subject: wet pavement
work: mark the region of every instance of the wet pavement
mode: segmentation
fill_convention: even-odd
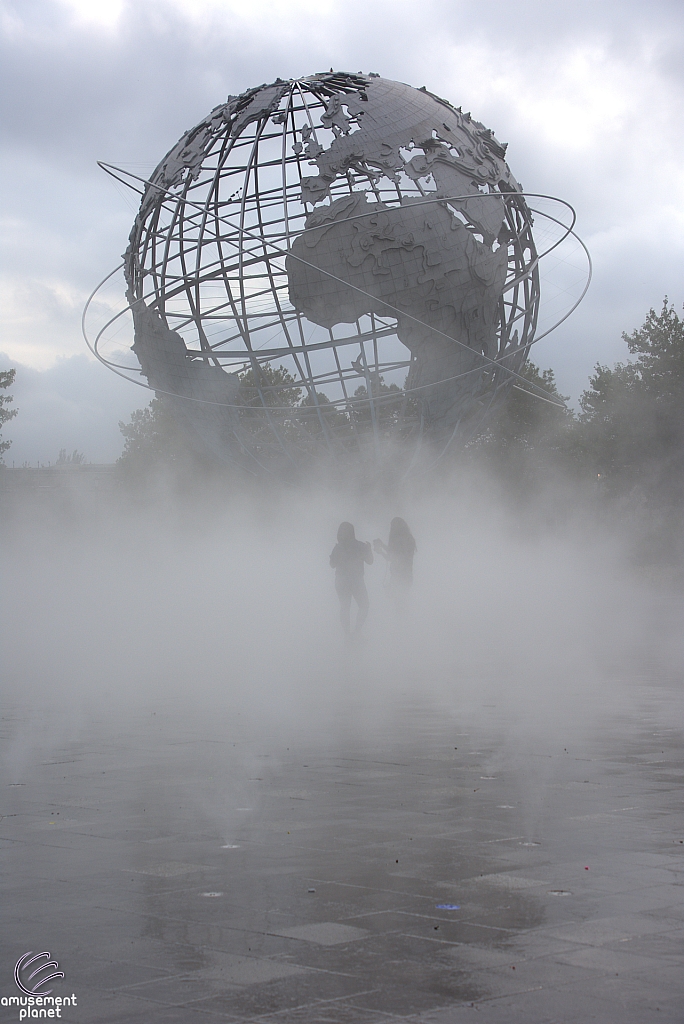
[[[62,1007],[62,1019],[92,1023],[125,1021],[160,1022],[258,1021],[285,1024],[389,1024],[394,1021],[642,1024],[649,1021],[684,1021],[684,825],[682,814],[681,690],[638,681],[631,686],[629,722],[623,713],[582,744],[503,743],[496,708],[474,704],[462,721],[409,699],[373,740],[348,732],[335,742],[269,750],[264,739],[207,713],[191,713],[186,699],[146,705],[114,729],[103,712],[58,747],[35,743],[21,748],[27,722],[51,712],[16,702],[3,715],[4,742],[18,751],[4,780],[1,830],[5,875],[1,996],[17,993],[11,972],[22,953],[49,950],[66,976],[54,982],[53,995],[77,995],[77,1007]],[[2,1019],[18,1020],[18,1008],[2,1006]]]

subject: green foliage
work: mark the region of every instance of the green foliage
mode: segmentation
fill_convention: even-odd
[[[569,400],[558,391],[553,370],[540,371],[534,363],[527,361],[520,375],[527,384],[516,381],[510,386],[493,422],[469,445],[469,450],[477,456],[486,456],[505,475],[510,474],[520,478],[532,470],[548,464],[549,460],[566,456],[570,452],[574,414],[562,404]]]
[[[136,410],[131,414],[130,423],[119,422],[119,428],[125,440],[123,452],[117,463],[122,469],[136,473],[149,470],[156,466],[175,464],[186,454],[185,439],[177,421],[174,417],[168,403],[163,397],[156,396],[146,408]]]
[[[10,409],[6,407],[14,401],[13,396],[9,395],[0,395],[0,429],[7,422],[16,416],[18,411],[17,409]],[[11,369],[7,371],[0,371],[0,389],[4,390],[11,386],[14,381],[16,374],[16,369]],[[12,442],[9,440],[0,440],[0,463],[2,460],[2,456],[9,448]]]
[[[322,392],[315,392],[315,401],[313,395],[307,395],[298,406],[297,420],[307,431],[311,436],[321,436],[325,432],[339,434],[348,428],[349,422],[345,414],[339,411]]]
[[[570,399],[558,392],[553,369],[541,371],[533,362],[527,361],[520,375],[532,387],[526,388],[525,383],[514,380],[492,428],[494,437],[504,444],[520,444],[528,446],[553,443],[558,440],[558,434],[573,421],[573,413],[563,405]]]
[[[282,408],[288,408],[296,406],[302,393],[302,388],[296,386],[296,380],[282,365],[275,369],[268,363],[260,365],[257,372],[252,368],[238,375],[245,405],[262,408],[264,404],[275,409]]]
[[[629,363],[617,363],[613,369],[597,364],[588,389],[581,395],[581,427],[583,447],[595,470],[608,477],[614,487],[638,485],[668,493],[672,497],[683,498],[684,444],[684,322],[665,298],[660,314],[650,310],[642,327],[622,336],[635,360]]]
[[[681,409],[681,400],[684,389],[684,320],[680,319],[672,306],[668,306],[668,300],[666,296],[660,314],[651,309],[642,327],[631,334],[622,333],[632,355],[637,354],[635,367],[642,393],[648,394],[661,405],[669,405],[674,401]]]
[[[294,432],[295,412],[302,391],[292,374],[282,366],[274,368],[268,362],[255,368],[252,367],[238,376],[240,383],[240,399],[243,405],[238,414],[242,430],[248,431],[251,435],[251,442],[262,454],[273,449],[274,445],[278,447],[274,430],[286,437],[292,436]]]
[[[264,404],[273,410],[271,417],[285,436],[298,434],[298,428],[304,427],[310,437],[318,437],[329,432],[342,441],[351,434],[352,427],[363,430],[371,427],[374,417],[379,427],[385,431],[402,423],[408,406],[414,407],[415,403],[395,384],[386,385],[382,377],[374,376],[371,381],[371,392],[374,402],[372,410],[370,401],[363,401],[344,411],[337,408],[323,392],[308,393],[300,400],[305,390],[298,386],[295,378],[282,366],[275,368],[266,362],[258,368],[258,381],[252,368],[239,375],[245,407],[240,413],[241,422],[254,430],[268,433],[261,410]],[[354,391],[354,399],[368,399],[368,388],[363,384]]]
[[[395,384],[386,385],[382,376],[370,374],[370,395],[373,399],[373,405],[368,401],[354,407],[353,414],[355,424],[362,430],[372,427],[374,417],[379,430],[389,433],[404,424],[408,418],[417,416],[417,402]],[[354,399],[369,399],[369,390],[366,385],[361,385],[354,392]]]

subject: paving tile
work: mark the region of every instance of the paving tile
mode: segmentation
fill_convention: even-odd
[[[544,929],[544,933],[554,938],[563,939],[567,941],[599,945],[624,938],[628,938],[660,932],[666,930],[661,922],[657,922],[645,915],[635,914],[626,914],[621,916],[598,918],[583,922],[565,925],[560,927]]]
[[[97,1007],[93,1016],[85,1018],[89,1024],[133,1024],[133,1022],[144,1022],[144,1024],[189,1024],[187,1008],[164,1005],[156,1005],[144,1000],[130,996],[124,1000],[118,998],[108,1006],[101,1004]],[[220,1018],[228,1024],[237,1024],[242,1018],[225,1014]],[[198,1014],[195,1019],[194,1014],[192,1020],[205,1020],[207,1024],[211,1024],[211,1019],[208,1015]]]
[[[470,884],[494,886],[509,891],[515,891],[533,889],[550,884],[546,881],[540,880],[509,873],[491,873],[477,878],[467,880]]]
[[[311,972],[295,977],[275,980],[257,985],[218,991],[203,998],[185,1003],[187,1014],[203,1013],[236,1015],[243,1020],[281,1012],[285,1010],[307,1009],[310,1015],[309,1020],[317,1021],[316,1012],[321,1002],[328,1003],[336,999],[344,998],[350,1001],[364,998],[367,988],[362,980],[328,972]]]
[[[637,971],[658,972],[658,959],[614,950],[604,946],[587,948],[570,952],[559,953],[553,959],[591,970],[607,973],[629,972],[633,974]]]
[[[252,957],[242,957],[210,950],[207,956],[208,964],[191,973],[141,983],[129,989],[129,993],[153,1001],[171,1005],[177,1005],[200,999],[232,987],[258,984],[305,973],[305,968],[283,962]]]
[[[634,989],[625,986],[621,992],[612,991],[605,999],[605,988],[592,991],[578,987],[538,989],[500,998],[477,1000],[473,1004],[448,1008],[421,1015],[416,1019],[423,1024],[472,1024],[473,1020],[480,1024],[562,1024],[657,1024],[661,1019],[661,1011],[645,1006],[642,1001],[632,1009],[629,1005],[635,995]],[[681,1016],[672,1016],[668,1008],[663,1018],[670,1024],[680,1024]]]
[[[258,1018],[259,1024],[311,1024],[312,1019],[318,1024],[392,1024],[398,1019],[380,1011],[374,1012],[352,1006],[346,1000],[320,1000],[306,1006],[265,1015]]]
[[[111,993],[104,991],[84,989],[79,997],[78,1006],[74,1009],[64,1009],[62,1019],[69,1019],[78,1024],[126,1024],[143,1020],[146,1024],[163,1024],[167,1021],[171,1024],[188,1024],[187,1017],[183,1009],[166,1006],[156,1006],[124,992]],[[71,1017],[65,1017],[68,1011]]]
[[[331,922],[322,922],[317,924],[297,926],[291,928],[277,929],[272,929],[272,933],[286,937],[292,938],[327,946],[342,944],[366,938],[370,934],[366,930],[348,925]]]
[[[119,961],[104,961],[93,958],[89,958],[79,963],[76,971],[70,970],[69,975],[76,987],[84,985],[95,991],[118,990],[155,979],[164,980],[171,977],[176,973],[181,973],[171,967],[167,969],[154,967],[149,964]]]
[[[669,910],[672,914],[676,913],[676,908],[673,904],[674,898],[671,885],[665,886],[661,885],[642,889],[629,888],[619,895],[603,897],[600,902],[601,909],[606,916],[617,916],[623,910],[627,901],[630,911],[635,913],[655,911],[662,908]],[[682,919],[684,919],[684,907],[682,907]]]

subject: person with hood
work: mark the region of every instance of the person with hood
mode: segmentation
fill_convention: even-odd
[[[340,603],[340,618],[346,637],[351,636],[351,603],[353,598],[358,606],[354,633],[359,633],[367,617],[369,606],[369,601],[364,579],[364,564],[373,564],[373,554],[370,542],[363,542],[356,539],[354,527],[350,522],[341,522],[337,532],[337,542],[330,556],[330,566],[335,569],[335,585]]]

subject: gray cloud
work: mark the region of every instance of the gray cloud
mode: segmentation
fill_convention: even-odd
[[[4,426],[3,438],[13,442],[5,457],[5,465],[42,464],[55,463],[62,447],[70,453],[77,448],[90,463],[111,463],[119,457],[123,448],[123,439],[118,428],[119,420],[127,421],[133,409],[143,406],[154,396],[148,391],[135,386],[108,372],[98,363],[81,354],[58,360],[54,366],[42,371],[10,361],[5,354],[0,353],[0,370],[13,365],[18,370],[11,392],[19,415]]]

